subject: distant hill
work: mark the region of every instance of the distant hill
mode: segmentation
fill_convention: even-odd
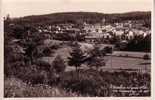
[[[150,11],[146,12],[134,12],[122,13],[108,14],[93,12],[71,12],[55,13],[43,15],[35,15],[29,16],[18,18],[17,17],[14,21],[18,23],[22,23],[37,24],[51,24],[68,23],[76,23],[76,24],[85,22],[94,24],[95,23],[99,23],[101,22],[103,18],[105,18],[107,23],[118,22],[128,20],[151,20],[151,12]]]

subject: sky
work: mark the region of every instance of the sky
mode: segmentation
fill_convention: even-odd
[[[32,15],[39,15],[52,13],[59,12],[76,12],[81,11],[92,12],[111,13],[119,13],[135,11],[151,11],[152,7],[153,0],[2,0],[3,17],[4,15],[5,17],[8,13],[10,16],[11,17],[20,17]]]

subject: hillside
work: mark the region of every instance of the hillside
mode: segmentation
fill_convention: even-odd
[[[65,12],[63,13],[57,13],[42,15],[37,15],[27,16],[19,18],[17,18],[16,17],[15,22],[20,23],[27,23],[31,24],[29,23],[42,24],[51,24],[68,23],[74,23],[78,24],[83,22],[92,23],[92,24],[101,22],[103,18],[105,18],[107,23],[118,22],[126,20],[143,20],[147,21],[146,20],[150,22],[151,18],[151,12],[134,12],[122,13],[108,14],[93,12]]]

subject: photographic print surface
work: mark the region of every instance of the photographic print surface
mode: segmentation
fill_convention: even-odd
[[[151,14],[152,0],[3,0],[4,34],[4,98],[21,97],[150,97],[151,95]]]

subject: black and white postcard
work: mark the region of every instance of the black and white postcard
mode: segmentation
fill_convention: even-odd
[[[58,99],[59,96],[62,99],[66,99],[69,97],[75,97],[85,99],[92,97],[109,100],[109,98],[115,98],[113,100],[131,100],[135,98],[134,100],[152,100],[153,92],[153,84],[152,53],[153,15],[153,0],[2,0],[2,5],[3,35],[2,33],[3,41],[4,48],[3,63],[3,90],[3,98],[12,98],[16,99],[25,98],[31,98],[35,99],[39,98],[52,99]]]

